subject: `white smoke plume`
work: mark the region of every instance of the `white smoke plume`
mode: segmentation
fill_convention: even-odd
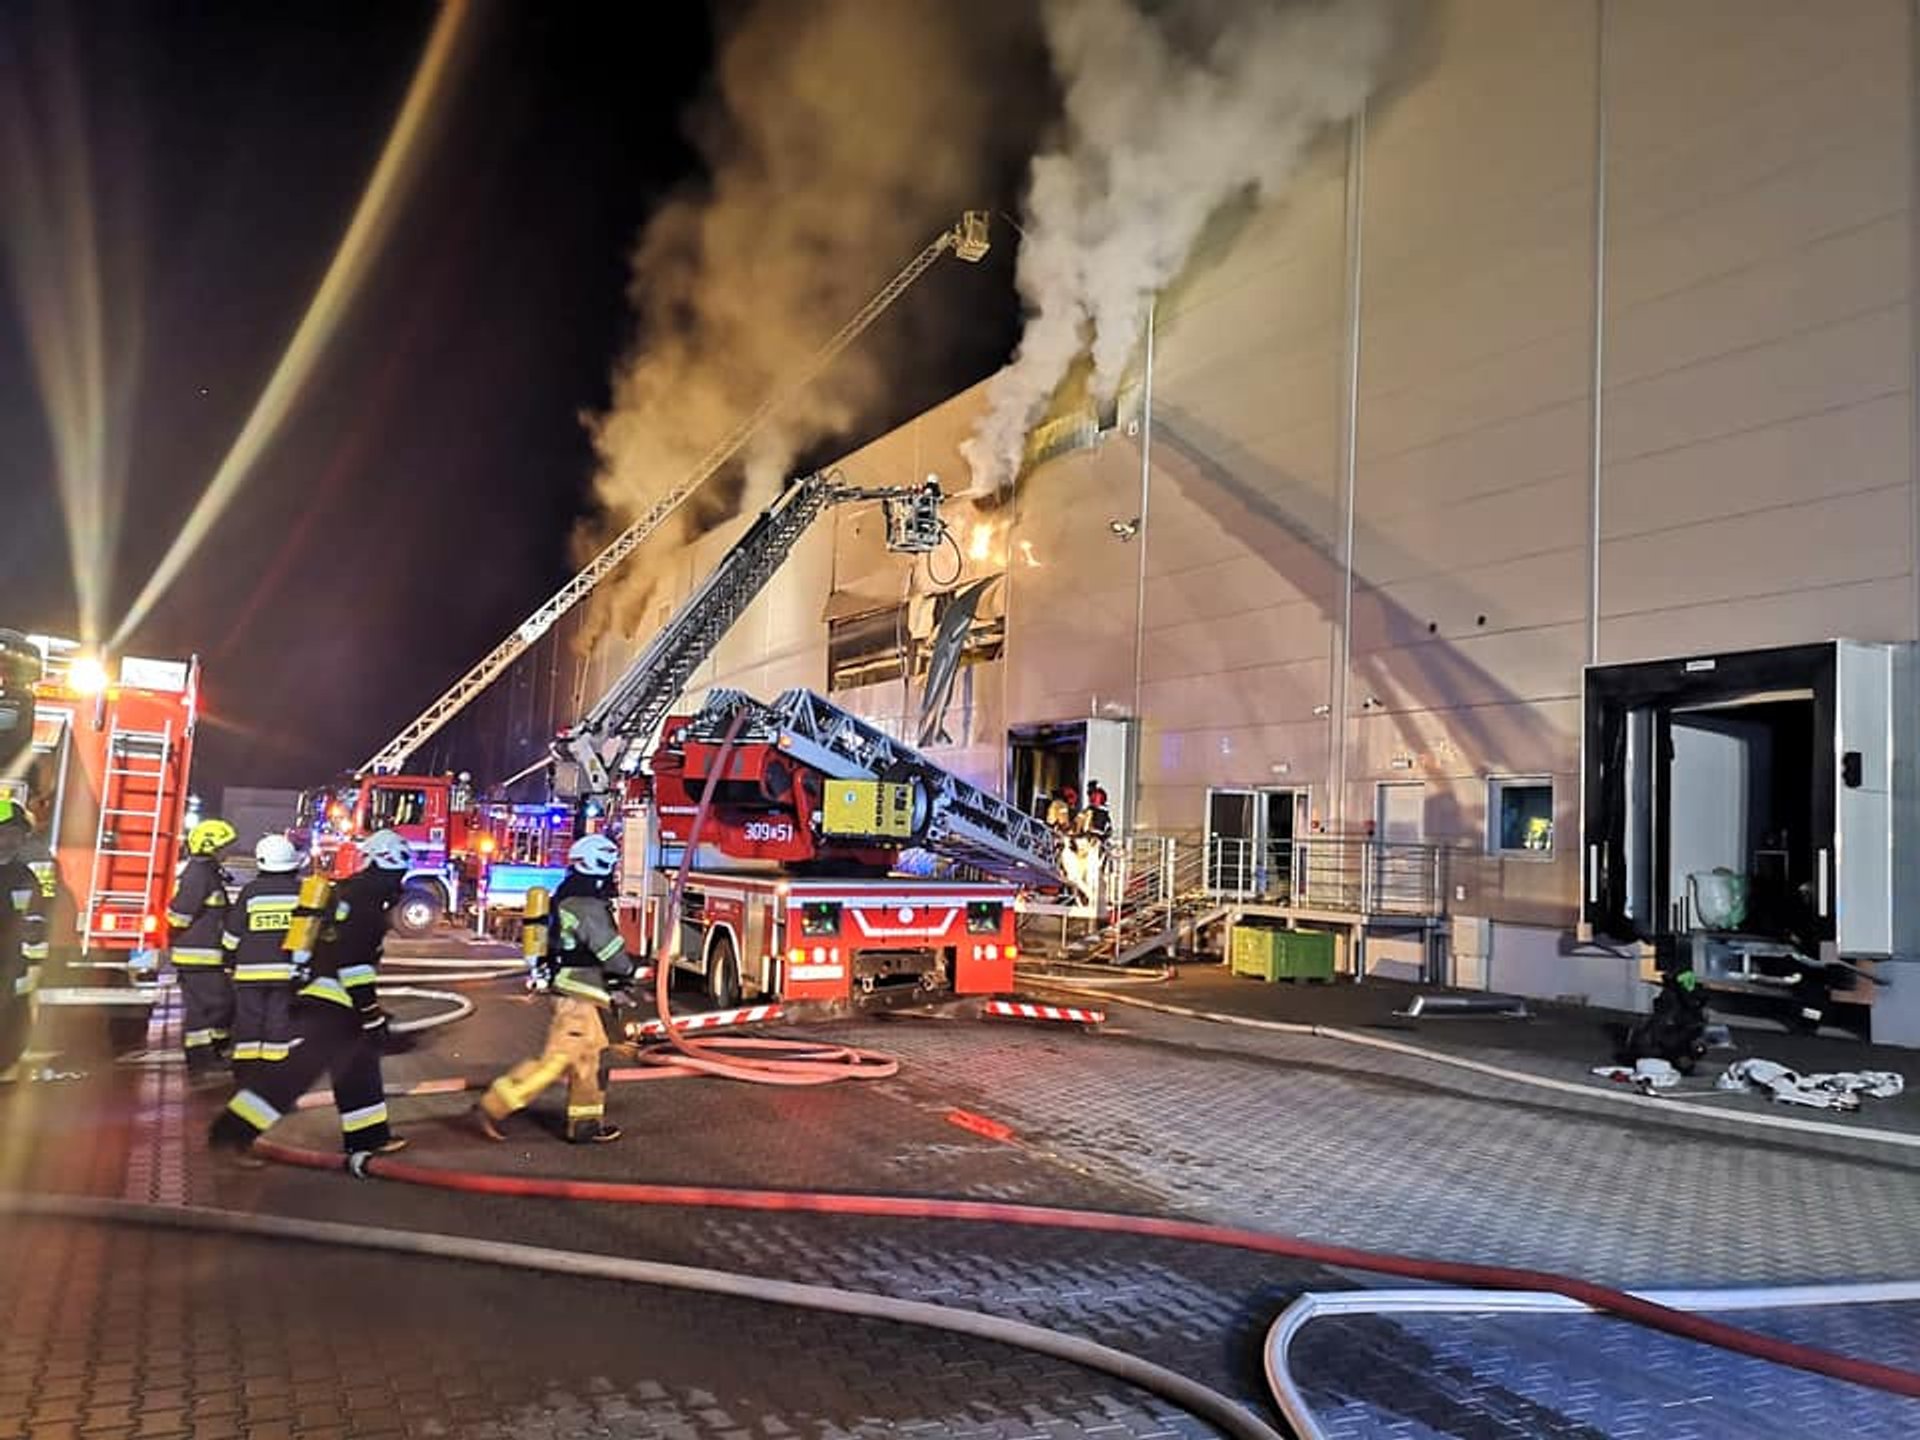
[[[1031,162],[1017,279],[1029,318],[1014,360],[990,382],[987,413],[964,448],[977,492],[994,492],[1017,478],[1029,430],[1075,362],[1090,355],[1092,390],[1100,402],[1110,401],[1141,338],[1148,304],[1180,271],[1208,220],[1225,204],[1249,195],[1264,200],[1280,194],[1323,129],[1359,112],[1386,52],[1391,29],[1386,0],[1186,0],[1149,7],[1134,0],[1045,0],[1043,21],[1066,112],[1059,139]]]
[[[711,97],[691,124],[708,176],[657,211],[636,244],[629,295],[637,321],[634,347],[615,375],[610,408],[590,421],[600,464],[595,493],[605,514],[577,538],[587,554],[688,473],[708,448],[791,376],[903,264],[965,209],[991,204],[991,183],[1015,170],[1028,147],[1045,84],[1022,84],[1027,74],[1046,74],[1037,19],[1030,5],[953,5],[949,0],[766,0],[737,9],[720,45]],[[610,623],[626,635],[644,632],[661,583],[661,563],[681,544],[739,509],[769,500],[801,451],[841,432],[883,393],[894,370],[913,357],[884,353],[873,331],[758,436],[746,457],[746,493],[726,475],[715,477],[598,595],[583,638],[589,645]],[[904,304],[889,323],[911,330],[920,315]]]

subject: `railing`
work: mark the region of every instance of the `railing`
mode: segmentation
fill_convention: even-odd
[[[1328,836],[1260,843],[1231,837],[1138,833],[1114,843],[1106,854],[1097,909],[1100,917],[1078,940],[1069,940],[1064,920],[1060,942],[1072,953],[1115,956],[1137,943],[1200,920],[1208,911],[1237,904],[1273,906],[1364,919],[1435,920],[1446,914],[1449,852],[1444,847]]]
[[[1171,909],[1182,900],[1213,899],[1365,915],[1437,917],[1445,913],[1447,851],[1440,846],[1325,836],[1266,842],[1219,836],[1207,838],[1139,833],[1113,849],[1107,860],[1105,908],[1110,912]]]
[[[1208,893],[1228,899],[1360,915],[1436,917],[1444,913],[1446,851],[1439,846],[1325,836],[1262,843],[1217,835],[1209,840],[1206,865]]]

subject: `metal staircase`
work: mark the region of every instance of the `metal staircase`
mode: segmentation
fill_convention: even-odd
[[[939,510],[941,491],[932,479],[917,488],[862,488],[845,485],[835,473],[815,473],[796,480],[756,520],[585,717],[561,737],[554,750],[563,767],[555,778],[555,791],[569,797],[607,792],[617,771],[635,768],[662,722],[695,673],[786,560],[815,520],[829,507],[846,502],[878,500],[887,507],[887,545],[897,552],[924,554],[939,544],[945,533]]]
[[[897,739],[811,691],[794,688],[767,704],[736,690],[715,689],[689,727],[690,736],[717,744],[739,716],[745,718],[735,742],[773,744],[799,762],[835,779],[873,779],[914,782],[922,787],[927,805],[926,827],[918,843],[929,852],[1019,885],[1059,885],[1060,839],[1038,818],[1025,814],[1003,799],[961,779]]]
[[[165,773],[173,741],[171,723],[156,731],[114,728],[109,734],[101,786],[101,804],[86,898],[83,931],[86,943],[125,936],[117,927],[121,916],[130,916],[134,925],[144,927],[166,837],[164,833]]]
[[[1107,856],[1104,880],[1109,922],[1067,943],[1066,958],[1125,965],[1165,950],[1191,946],[1198,931],[1227,917],[1233,907],[1207,886],[1203,852],[1197,846],[1181,845],[1171,836],[1141,835],[1113,848]]]

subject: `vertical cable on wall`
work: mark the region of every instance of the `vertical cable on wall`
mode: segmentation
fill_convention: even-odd
[[[1342,599],[1329,706],[1328,729],[1332,776],[1327,806],[1328,829],[1339,831],[1345,816],[1347,777],[1347,704],[1354,583],[1355,490],[1357,469],[1357,420],[1361,338],[1362,236],[1366,110],[1364,104],[1349,126],[1346,181],[1345,344],[1339,460],[1341,492],[1338,554],[1341,573]]]
[[[1596,0],[1593,183],[1593,338],[1590,381],[1590,428],[1588,534],[1588,664],[1597,664],[1600,659],[1601,585],[1601,546],[1606,305],[1608,135],[1606,101],[1606,38],[1607,0]]]

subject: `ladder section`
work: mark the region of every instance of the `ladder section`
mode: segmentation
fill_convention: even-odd
[[[711,743],[719,743],[736,716],[747,717],[737,741],[775,745],[797,761],[833,778],[914,781],[925,789],[929,815],[923,848],[1015,884],[1053,886],[1060,884],[1059,838],[1038,818],[1024,814],[1003,799],[965,781],[883,731],[809,690],[790,689],[768,705],[735,690],[715,689],[689,728],[691,735]]]
[[[566,758],[580,763],[587,792],[602,793],[626,756],[640,754],[698,668],[763,589],[835,494],[825,478],[816,473],[794,483],[764,512],[641,653],[622,678],[566,737],[561,747]]]
[[[86,901],[84,933],[86,943],[131,939],[148,944],[146,927],[156,905],[156,882],[161,876],[167,792],[167,773],[174,736],[170,721],[160,730],[123,729],[117,723],[109,733],[100,788],[101,803]]]
[[[505,672],[528,649],[623,563],[714,474],[727,465],[766,423],[791,404],[947,251],[963,261],[976,264],[989,250],[989,213],[967,210],[955,225],[937,236],[771,394],[707,451],[690,473],[671,488],[442,695],[362,765],[356,773],[398,773],[417,750]]]

